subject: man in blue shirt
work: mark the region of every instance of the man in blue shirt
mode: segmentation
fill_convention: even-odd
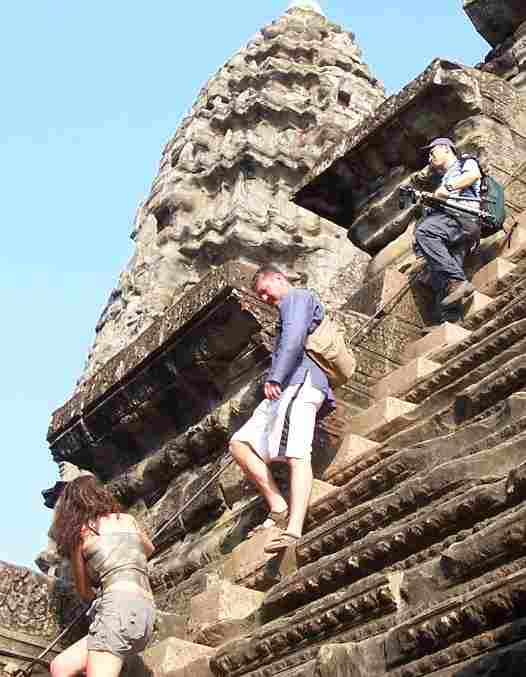
[[[435,293],[435,313],[437,322],[456,321],[462,316],[462,302],[468,299],[474,292],[473,285],[467,281],[463,267],[466,252],[478,238],[479,228],[477,218],[465,215],[448,208],[447,200],[451,198],[466,197],[471,199],[464,202],[458,199],[450,200],[451,207],[457,206],[475,208],[481,205],[473,200],[480,200],[481,173],[477,162],[472,159],[461,162],[457,157],[453,140],[446,138],[437,138],[426,147],[429,151],[429,163],[432,169],[441,175],[441,183],[433,195],[447,201],[443,209],[428,209],[426,216],[417,225],[415,231],[416,244],[415,249],[416,254],[425,258],[431,275],[431,284]]]
[[[259,268],[253,279],[254,290],[261,300],[278,308],[280,316],[278,331],[272,355],[272,364],[264,386],[265,399],[257,406],[251,417],[233,436],[230,443],[231,454],[249,480],[255,484],[269,506],[269,516],[257,530],[277,526],[281,528],[279,535],[267,544],[265,551],[271,553],[278,552],[295,543],[302,533],[312,485],[311,450],[316,417],[322,408],[326,411],[335,407],[334,397],[325,372],[305,353],[305,341],[322,321],[325,311],[316,295],[308,289],[294,289],[283,273],[272,265]],[[271,462],[287,462],[290,470],[290,510],[268,467]]]

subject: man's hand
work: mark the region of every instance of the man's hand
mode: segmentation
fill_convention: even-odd
[[[439,186],[433,193],[434,197],[442,199],[446,199],[449,197],[449,193],[444,186]]]
[[[265,398],[271,400],[277,400],[281,395],[281,387],[279,384],[272,382],[266,382],[264,385],[264,390]]]

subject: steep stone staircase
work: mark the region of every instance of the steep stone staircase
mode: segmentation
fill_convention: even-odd
[[[374,380],[370,359],[366,355],[367,385],[367,408],[351,406],[345,432],[335,454],[320,475],[310,506],[306,532],[297,546],[282,557],[267,557],[262,550],[273,530],[245,540],[230,553],[220,571],[200,576],[202,591],[186,602],[186,623],[179,637],[168,638],[144,654],[144,662],[157,674],[236,676],[306,675],[342,671],[354,675],[475,675],[480,660],[495,646],[500,653],[523,651],[526,625],[521,619],[526,589],[525,507],[526,485],[526,348],[526,240],[523,229],[516,229],[503,254],[495,244],[479,254],[472,277],[477,292],[462,325],[444,324],[425,337],[399,343],[396,359],[380,360],[384,374]],[[423,324],[421,289],[413,287],[389,317],[414,328]],[[349,315],[363,312],[363,295],[381,297],[399,273],[389,270],[349,302]],[[378,350],[378,340],[360,347],[359,355]]]

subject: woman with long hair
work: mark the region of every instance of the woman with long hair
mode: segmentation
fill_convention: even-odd
[[[155,607],[147,573],[147,559],[154,551],[154,545],[139,528],[134,518],[125,512],[108,490],[95,477],[83,476],[68,483],[63,490],[56,508],[52,531],[59,554],[70,559],[76,588],[81,598],[91,605],[88,615],[91,621],[88,634],[56,657],[49,666],[53,677],[69,677],[85,670],[88,677],[118,677],[124,658],[143,650],[152,634],[155,617]]]

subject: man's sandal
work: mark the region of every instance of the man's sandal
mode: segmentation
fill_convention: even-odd
[[[267,517],[262,524],[255,526],[247,535],[247,539],[270,528],[274,527],[278,527],[283,529],[287,527],[289,517],[288,508],[280,512],[274,511],[270,511]]]
[[[300,536],[284,531],[281,531],[278,535],[269,542],[264,548],[264,552],[267,554],[275,554],[283,551],[290,547],[295,546],[299,540]]]

